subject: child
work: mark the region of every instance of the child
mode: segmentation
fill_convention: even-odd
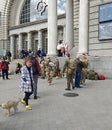
[[[33,81],[34,83],[33,78],[32,65],[32,61],[28,58],[26,58],[25,61],[25,65],[22,67],[21,72],[21,83],[20,87],[23,92],[24,90],[25,96],[23,99],[22,101],[21,99],[21,103],[24,104],[26,109],[31,110],[32,110],[32,109],[28,103],[28,100],[30,96],[33,92]]]
[[[16,62],[16,68],[15,72],[16,74],[21,73],[21,70],[22,66],[17,60]]]

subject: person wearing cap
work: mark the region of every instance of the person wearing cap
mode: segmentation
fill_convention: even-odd
[[[71,90],[71,86],[72,88],[73,89],[74,89],[73,78],[74,72],[76,67],[75,60],[74,60],[70,58],[70,54],[68,54],[70,53],[66,54],[66,59],[63,69],[63,73],[66,73],[67,83],[67,88],[64,90]]]
[[[54,65],[54,71],[56,79],[58,79],[60,75],[60,70],[59,63],[59,59],[57,58],[55,58]]]
[[[80,84],[82,72],[82,69],[85,65],[83,61],[81,54],[79,57],[78,55],[78,58],[76,60],[76,66],[75,79],[75,88],[81,88]]]
[[[81,83],[81,84],[85,85],[85,83],[87,76],[87,70],[89,65],[89,61],[86,55],[86,53],[82,53],[82,60],[84,63],[85,64],[83,68],[82,69]]]
[[[53,78],[54,76],[54,72],[53,67],[54,69],[54,64],[51,60],[49,56],[48,55],[46,60],[45,67],[45,71],[46,77],[48,84],[49,87],[52,83]]]

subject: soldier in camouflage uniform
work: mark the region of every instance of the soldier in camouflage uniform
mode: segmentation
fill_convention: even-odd
[[[82,56],[82,60],[84,63],[84,67],[82,69],[81,81],[81,85],[82,83],[84,86],[87,76],[87,71],[89,64],[89,60],[87,58],[85,53],[83,53]]]
[[[63,73],[66,73],[67,83],[67,88],[64,90],[71,90],[71,86],[72,88],[73,89],[74,89],[73,78],[74,72],[76,67],[75,60],[71,59],[70,58],[70,54],[68,54],[66,55],[66,59],[63,69]]]
[[[41,78],[44,79],[45,79],[45,59],[43,58],[40,62],[41,74]]]
[[[51,61],[50,57],[47,57],[46,62],[46,66],[45,64],[46,68],[45,69],[47,81],[48,81],[48,85],[51,85],[54,74],[53,67],[54,67],[54,63]]]
[[[56,79],[58,79],[60,75],[60,74],[59,61],[57,57],[54,62],[54,71]]]

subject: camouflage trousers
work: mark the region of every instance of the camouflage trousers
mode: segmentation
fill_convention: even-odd
[[[84,68],[82,70],[81,80],[81,84],[85,84],[85,83],[87,76],[87,70],[88,69]]]
[[[70,87],[74,88],[73,79],[73,74],[68,74],[66,75],[67,81],[67,88],[70,89],[72,88]]]

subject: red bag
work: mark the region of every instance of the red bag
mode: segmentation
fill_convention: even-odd
[[[101,74],[101,75],[98,76],[98,79],[101,80],[105,80],[105,76]]]

